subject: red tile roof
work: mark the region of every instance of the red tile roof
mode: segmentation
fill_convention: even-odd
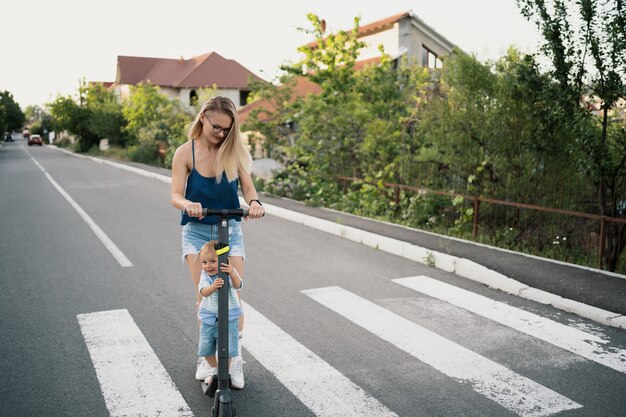
[[[358,38],[371,35],[386,30],[390,28],[396,23],[403,19],[403,18],[411,16],[411,12],[407,11],[368,24],[363,26],[359,26],[358,34]],[[306,45],[313,48],[317,47],[317,40],[311,42]]]
[[[272,112],[276,109],[274,104],[271,100],[265,99],[257,100],[243,107],[238,112],[239,122],[241,126],[247,119],[252,111],[258,108],[264,109],[258,116],[259,121],[265,121],[269,119],[269,116],[267,112]],[[322,90],[319,85],[311,81],[305,77],[301,76],[296,78],[296,83],[293,88],[291,100],[293,102],[298,97],[303,97],[309,94],[319,94]]]
[[[259,113],[258,118],[261,121],[265,121],[269,119],[269,116],[267,112],[272,112],[276,109],[272,101],[265,99],[261,100],[257,100],[243,107],[238,112],[239,122],[241,126],[246,121],[250,114],[254,109],[261,108],[264,110]],[[309,80],[307,77],[301,76],[296,77],[296,83],[293,89],[292,93],[291,101],[295,100],[296,97],[303,97],[309,94],[319,94],[322,92],[322,88],[317,84]],[[369,65],[375,65],[380,63],[381,57],[374,57],[365,60],[357,61],[352,69],[356,70],[360,70]]]
[[[236,61],[225,58],[215,52],[211,52],[206,54],[188,59],[176,59],[118,56],[118,75],[116,83],[121,84],[135,85],[142,81],[150,81],[153,85],[182,88],[186,87],[190,88],[211,87],[214,83],[219,88],[247,89],[248,85],[248,76],[259,78]]]
[[[410,16],[411,13],[408,11],[401,13],[397,14],[384,19],[379,20],[363,26],[359,27],[358,37],[368,36],[369,35],[386,30],[404,18]]]
[[[108,89],[110,87],[114,84],[114,82],[104,81],[106,82],[100,81],[89,81],[89,86],[93,86],[98,84],[102,84],[104,88]]]

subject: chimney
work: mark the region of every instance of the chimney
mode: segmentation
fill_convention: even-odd
[[[179,60],[178,58],[178,63],[181,64],[182,64],[184,60],[183,55],[180,55]]]

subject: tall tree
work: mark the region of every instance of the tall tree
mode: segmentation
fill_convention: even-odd
[[[120,146],[124,146],[126,141],[127,135],[124,129],[126,124],[126,121],[122,112],[122,108],[115,93],[106,89],[101,83],[90,84],[86,89],[86,96],[85,103],[90,112],[90,118],[88,124],[90,131],[94,133],[100,139],[105,138],[109,139],[110,143]]]
[[[611,118],[610,114],[620,100],[626,100],[626,3],[622,0],[554,0],[548,4],[545,0],[516,0],[524,16],[537,24],[543,35],[545,42],[542,50],[551,60],[553,77],[560,84],[564,104],[569,112],[578,116],[574,129],[578,138],[575,143],[581,152],[581,168],[596,181],[598,213],[603,216],[626,218],[624,203],[626,199],[626,130],[619,120]],[[626,244],[626,224],[606,223],[604,242],[599,243],[606,248],[600,265],[612,271],[617,268],[620,256]],[[585,100],[584,96],[590,101],[599,100],[600,112],[594,113],[593,106],[582,106]]]
[[[90,112],[85,105],[80,103],[84,103],[84,93],[80,91],[78,103],[73,96],[57,96],[52,102],[47,104],[53,119],[54,131],[66,131],[78,138],[77,149],[80,152],[85,152],[98,143],[98,137],[89,129],[90,117]]]
[[[164,161],[165,166],[169,166],[171,158],[177,144],[184,140],[185,125],[189,123],[191,117],[186,112],[179,100],[171,100],[164,94],[159,91],[159,87],[148,83],[141,83],[131,89],[131,95],[123,104],[123,114],[127,122],[125,129],[130,138],[129,143],[128,156],[133,160],[146,163],[152,163],[158,160],[158,150],[160,145],[169,147],[168,155]]]
[[[250,84],[253,92],[251,96],[252,102],[257,101],[264,104],[253,109],[244,124],[243,129],[248,132],[248,140],[253,147],[259,142],[263,150],[263,154],[270,158],[289,164],[294,161],[294,150],[296,135],[296,121],[303,102],[303,97],[298,96],[294,91],[298,82],[303,82],[299,76],[287,73],[278,78],[278,84],[263,82],[250,78]]]
[[[19,105],[14,99],[12,95],[9,91],[0,92],[0,133],[7,131],[12,131],[21,128],[25,120],[25,117]]]
[[[43,108],[37,105],[32,106],[27,106],[24,112],[26,119],[29,123],[31,133],[39,134],[43,136],[44,138],[48,139],[48,133],[53,130],[53,121],[51,115]]]

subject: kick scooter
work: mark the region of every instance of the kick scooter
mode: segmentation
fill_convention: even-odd
[[[214,399],[214,404],[211,413],[211,417],[234,417],[236,413],[232,400],[232,395],[228,365],[229,353],[228,323],[229,309],[228,304],[229,300],[228,295],[230,284],[228,275],[219,268],[219,276],[225,284],[218,290],[218,317],[224,319],[218,320],[218,336],[217,340],[218,368],[217,380],[213,378],[211,384],[201,383],[203,391],[206,395]],[[218,255],[218,266],[228,262],[229,242],[228,219],[234,217],[244,217],[248,215],[248,210],[241,209],[213,209],[203,208],[202,216],[215,215],[220,216],[218,227],[218,243],[215,248]]]

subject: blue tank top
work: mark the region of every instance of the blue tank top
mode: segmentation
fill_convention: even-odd
[[[206,177],[197,172],[195,168],[195,157],[194,144],[195,140],[192,139],[192,169],[187,178],[185,193],[185,198],[190,201],[201,203],[203,208],[224,209],[235,209],[240,208],[239,200],[237,192],[238,188],[238,179],[229,182],[225,174],[222,175],[221,182],[217,183],[215,177]],[[197,218],[188,216],[184,210],[181,211],[181,226],[191,222],[197,222],[207,224],[218,224],[219,220],[219,216],[206,216],[200,220]],[[235,221],[241,221],[241,217],[235,217]]]

